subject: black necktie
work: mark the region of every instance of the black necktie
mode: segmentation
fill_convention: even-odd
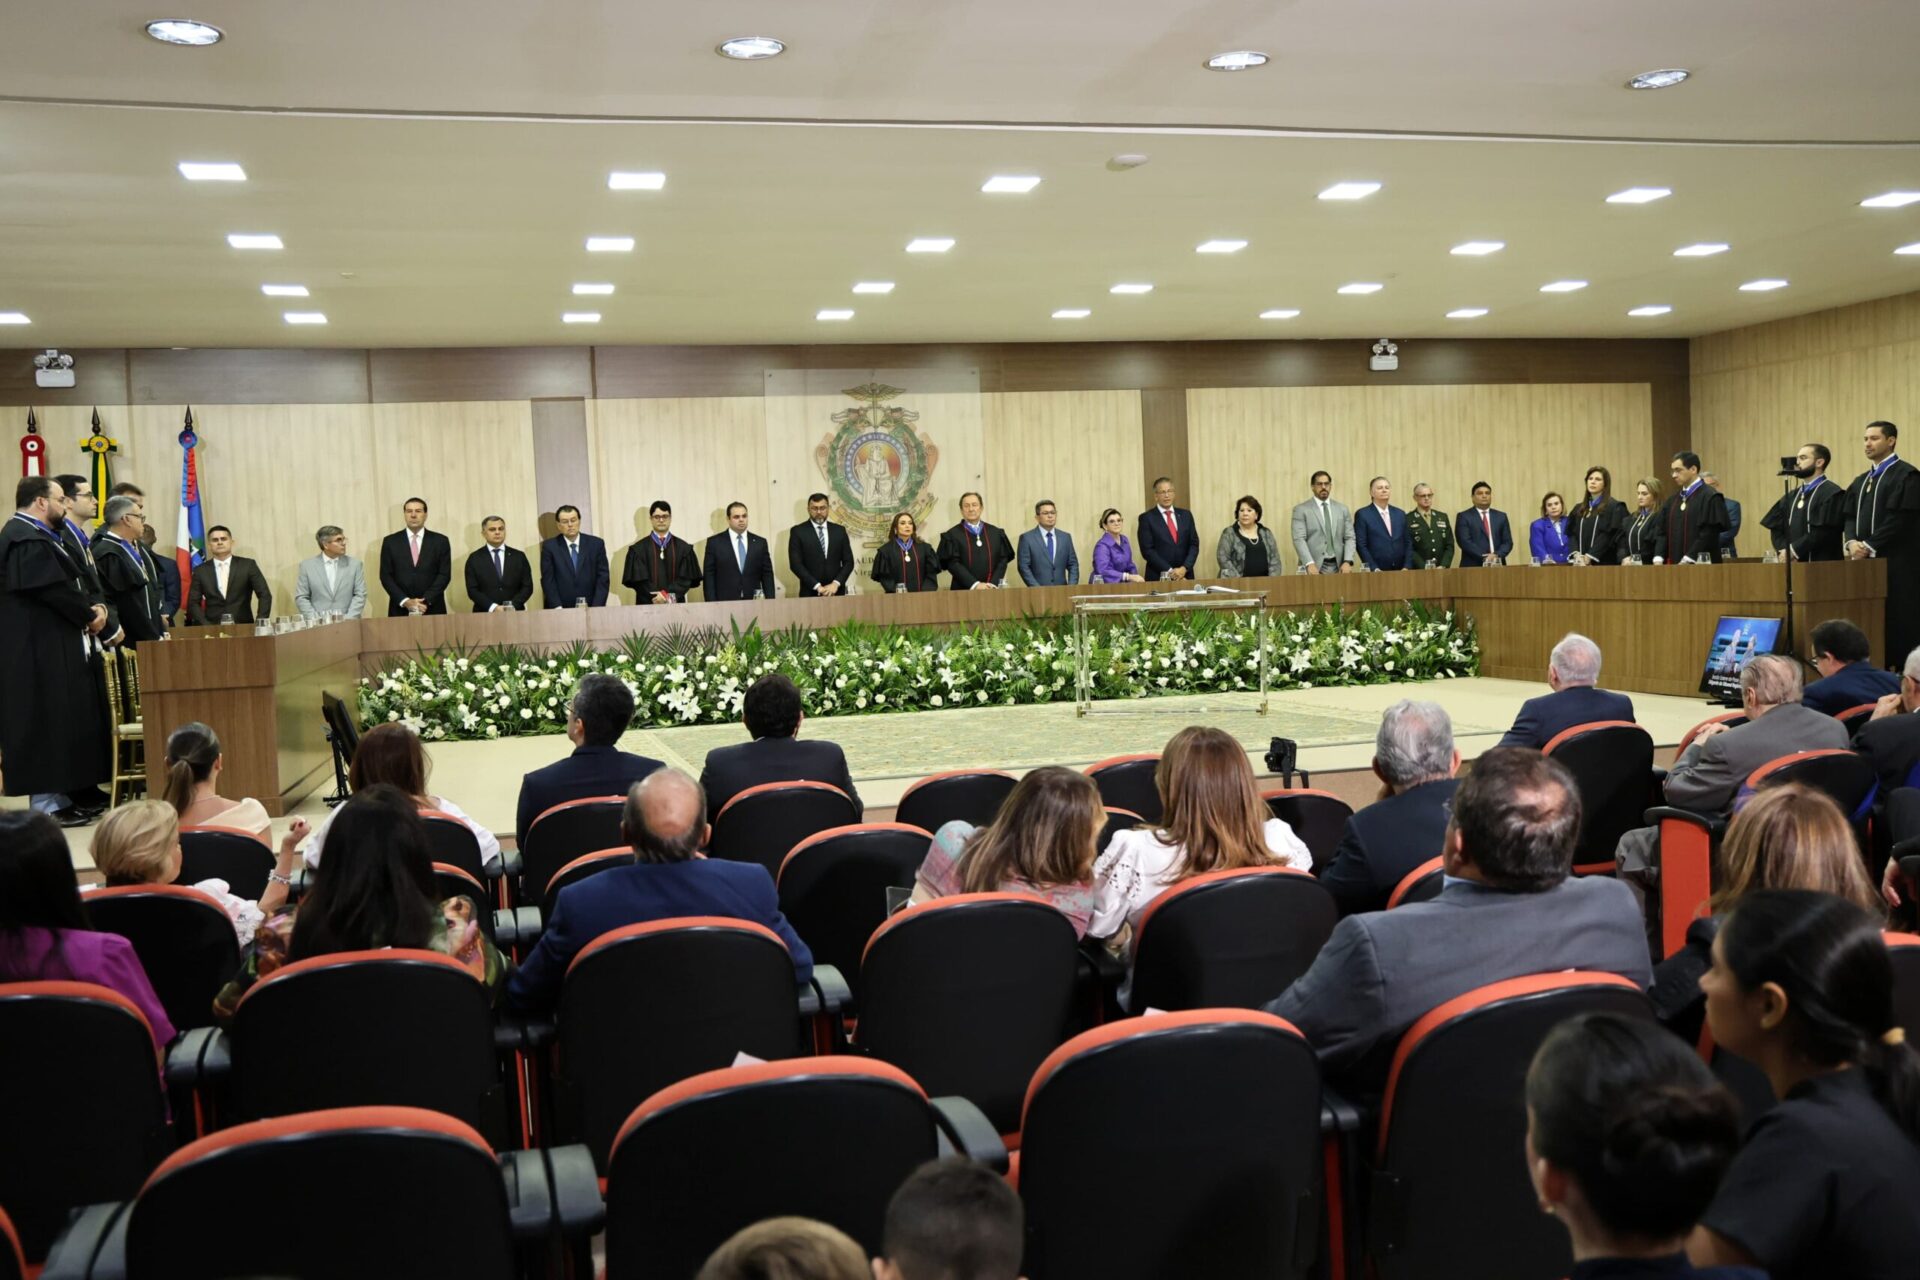
[[[496,580],[503,582],[504,577],[503,562],[503,553],[502,549],[495,547],[492,552],[496,573]]]

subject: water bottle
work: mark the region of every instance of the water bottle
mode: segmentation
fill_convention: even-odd
[[[907,588],[903,581],[896,584],[894,591],[897,594],[903,594],[907,593]]]
[[[585,597],[577,597],[574,603],[574,607],[578,609],[584,609],[588,607],[588,599]]]
[[[753,593],[751,598],[756,601],[764,600],[764,593],[762,589],[756,588]]]

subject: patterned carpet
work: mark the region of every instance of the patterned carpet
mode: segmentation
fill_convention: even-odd
[[[918,777],[944,769],[973,765],[986,756],[1005,768],[1022,769],[1048,764],[1082,765],[1111,755],[1160,750],[1173,733],[1191,723],[1205,723],[1232,733],[1250,752],[1263,753],[1273,736],[1293,737],[1303,748],[1371,744],[1380,721],[1377,708],[1328,706],[1329,699],[1300,693],[1273,695],[1268,716],[1257,715],[1257,693],[1158,698],[1135,702],[1097,702],[1090,716],[1077,717],[1072,703],[918,712],[908,716],[849,716],[807,720],[801,736],[830,739],[843,746],[855,781]],[[745,741],[744,728],[736,725],[633,732],[623,737],[623,747],[680,765],[697,776],[708,749]],[[1455,716],[1455,734],[1498,733],[1506,725],[1468,723]],[[1391,696],[1423,696],[1402,685]],[[1350,699],[1353,691],[1327,691]]]

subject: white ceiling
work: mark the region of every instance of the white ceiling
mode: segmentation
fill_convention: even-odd
[[[62,9],[59,23],[11,23],[0,60],[0,307],[33,317],[0,339],[24,346],[347,346],[681,342],[888,342],[1382,336],[1684,336],[1920,288],[1920,258],[1891,252],[1920,238],[1920,209],[1860,210],[1859,199],[1892,188],[1920,190],[1920,5],[1908,0],[1619,0],[1601,7],[1472,0],[1453,4],[1124,0],[741,3],[709,7],[474,0],[460,6],[208,0],[190,11],[230,33],[212,50],[168,49],[139,34],[158,8],[99,0]],[[785,38],[790,52],[766,64],[731,64],[710,51],[726,35]],[[1274,54],[1269,68],[1225,76],[1200,67],[1207,54],[1243,46]],[[1696,71],[1688,85],[1649,94],[1620,87],[1630,73],[1668,64]],[[246,185],[185,183],[175,162],[238,160]],[[1382,192],[1356,205],[1318,202],[1314,193],[1340,178],[1383,181]],[[660,193],[607,191],[613,168],[666,170]],[[1008,171],[1044,177],[1029,196],[983,196],[980,181]],[[1608,206],[1603,196],[1628,185],[1672,186],[1675,196],[1643,207]],[[225,246],[228,231],[277,231],[283,253],[244,253]],[[586,255],[586,234],[635,235],[634,255]],[[944,258],[903,254],[909,236],[957,237]],[[1196,256],[1193,246],[1215,236],[1250,240],[1240,255]],[[1670,251],[1699,239],[1731,243],[1728,254],[1687,261]],[[307,283],[308,302],[262,298],[261,282]],[[1467,238],[1508,242],[1488,259],[1449,256]],[[574,280],[615,281],[613,298],[573,299]],[[284,326],[283,309],[326,311],[326,328]],[[1593,282],[1579,294],[1540,295],[1538,285],[1568,276]],[[1145,168],[1113,173],[1104,162],[1128,150],[1152,156]],[[858,279],[897,280],[888,297],[850,295]],[[1736,290],[1760,275],[1793,281],[1769,295]],[[1385,282],[1371,298],[1335,295],[1350,280]],[[1145,298],[1107,294],[1122,279],[1155,283]],[[852,323],[816,323],[816,309],[852,306]],[[599,326],[562,326],[570,309],[601,311]],[[1647,302],[1676,308],[1652,321],[1623,314]],[[1054,308],[1092,307],[1086,321],[1051,321]],[[1296,321],[1259,321],[1271,307],[1299,307]],[[1466,305],[1492,309],[1478,321],[1443,319]]]

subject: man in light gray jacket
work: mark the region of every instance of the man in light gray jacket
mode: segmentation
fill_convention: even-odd
[[[1350,572],[1354,570],[1356,551],[1354,526],[1350,510],[1344,504],[1331,499],[1331,475],[1325,471],[1315,471],[1310,480],[1313,497],[1295,506],[1291,513],[1291,536],[1301,570],[1309,574],[1328,572]]]
[[[298,568],[295,597],[299,613],[306,618],[322,617],[337,611],[349,620],[363,617],[367,592],[363,562],[346,554],[346,536],[338,526],[327,525],[317,530],[316,539],[321,553],[302,562]]]

